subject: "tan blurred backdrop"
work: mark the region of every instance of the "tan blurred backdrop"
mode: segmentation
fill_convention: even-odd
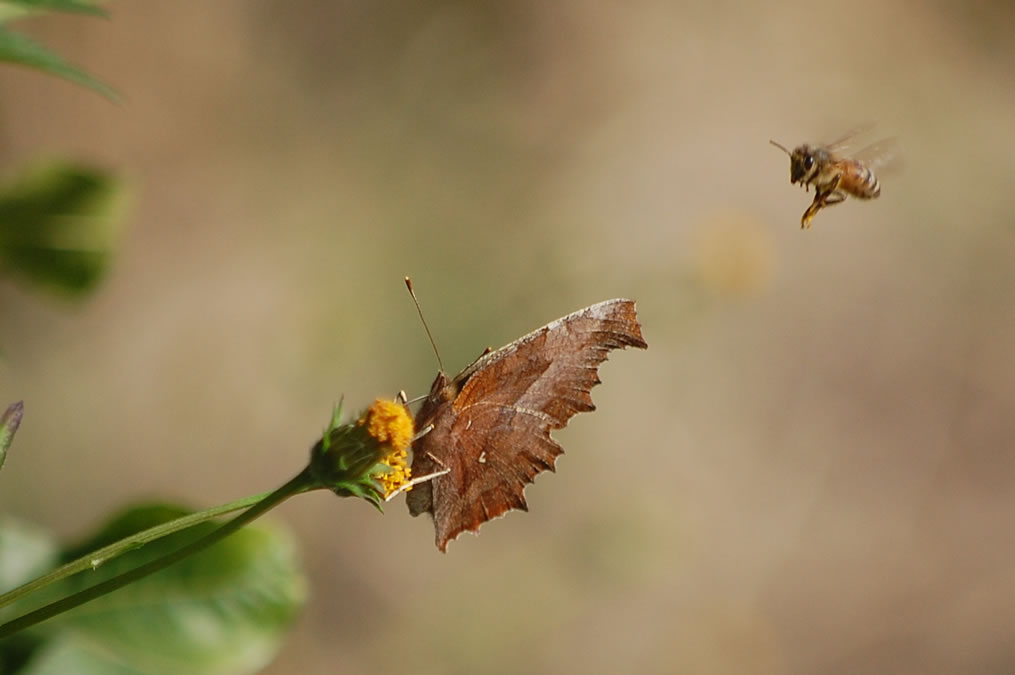
[[[430,525],[395,502],[381,518],[367,504],[320,494],[295,499],[275,515],[297,530],[311,578],[312,600],[269,673],[624,672],[749,673],[1015,673],[1015,356],[1015,13],[1006,2],[684,3],[111,2],[109,22],[62,16],[22,24],[27,31],[118,88],[127,100],[116,106],[79,87],[10,67],[0,70],[0,171],[41,155],[71,155],[114,169],[132,185],[134,205],[123,247],[107,283],[80,307],[7,283],[0,285],[0,402],[25,399],[26,419],[0,481],[0,507],[73,538],[125,501],[162,495],[205,506],[270,488],[299,469],[339,395],[357,409],[378,395],[425,393],[437,367],[400,278],[412,275],[449,369],[578,307],[618,295],[636,298],[650,350],[615,353],[601,371],[597,413],[578,417],[559,437],[568,454],[528,490],[531,511],[491,523],[438,554]],[[882,199],[822,211],[809,233],[797,226],[810,197],[788,182],[788,159],[767,143],[821,140],[870,119],[905,144],[905,170],[882,178]]]

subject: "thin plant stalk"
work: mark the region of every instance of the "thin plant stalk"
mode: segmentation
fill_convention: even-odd
[[[125,586],[170,566],[183,559],[199,552],[220,541],[291,497],[317,486],[308,470],[304,470],[286,484],[256,501],[249,509],[212,532],[190,543],[171,553],[25,614],[15,619],[0,625],[0,640]],[[232,506],[227,512],[241,507],[236,502],[216,509]],[[171,532],[163,532],[162,537]],[[95,558],[94,554],[85,557]],[[192,521],[188,527],[197,523]]]

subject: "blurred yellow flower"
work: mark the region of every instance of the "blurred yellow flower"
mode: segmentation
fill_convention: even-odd
[[[768,235],[757,221],[744,214],[732,212],[711,217],[705,223],[697,257],[697,271],[703,285],[706,289],[727,295],[745,296],[763,291],[771,281],[774,258]]]

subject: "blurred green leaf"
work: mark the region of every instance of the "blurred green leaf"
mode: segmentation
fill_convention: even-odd
[[[51,569],[58,564],[59,549],[54,539],[40,528],[9,517],[0,517],[0,586],[5,590],[14,588]],[[5,620],[11,617],[10,608],[5,608],[1,611]]]
[[[117,241],[125,203],[125,193],[120,182],[108,173],[92,168],[57,162],[29,170],[9,186],[0,189],[0,270],[52,289],[77,294],[89,292],[105,273]]]
[[[39,528],[9,517],[0,517],[0,588],[11,589],[21,585],[55,567],[59,556],[59,548],[53,537]],[[0,673],[14,673],[32,657],[41,642],[41,638],[23,632],[0,643]],[[15,607],[0,608],[0,620],[6,621],[20,613]]]
[[[104,17],[108,16],[108,11],[91,3],[78,0],[0,0],[0,23],[31,14],[47,12],[66,12]]]
[[[107,656],[81,649],[75,636],[58,636],[40,645],[34,645],[35,652],[26,665],[19,664],[18,675],[64,674],[85,675],[140,675],[138,670],[118,664]],[[145,671],[145,675],[152,673],[170,671]],[[10,672],[4,669],[4,673]]]
[[[27,36],[0,28],[0,60],[38,69],[87,87],[114,101],[119,99],[118,94],[110,87],[99,80],[67,62],[63,58]]]
[[[0,468],[2,468],[6,458],[7,452],[13,440],[14,435],[19,427],[23,413],[23,402],[18,402],[10,405],[0,417]]]
[[[293,541],[286,532],[276,526],[261,525],[245,528],[204,552],[39,626],[51,638],[21,673],[33,675],[76,673],[186,673],[190,674],[253,673],[264,667],[273,657],[286,630],[305,600],[306,588]],[[58,584],[53,592],[61,596],[91,585],[170,552],[217,527],[211,522],[160,540]],[[174,506],[154,505],[134,508],[117,517],[90,540],[65,552],[65,559],[138,531],[190,512]]]

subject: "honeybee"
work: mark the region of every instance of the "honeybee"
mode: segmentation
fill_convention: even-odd
[[[823,208],[840,203],[848,196],[865,200],[875,199],[881,194],[881,187],[874,170],[891,161],[896,155],[896,143],[894,139],[886,139],[865,148],[852,156],[841,154],[855,137],[868,128],[861,126],[828,145],[799,145],[792,152],[772,139],[770,143],[790,155],[790,184],[800,183],[808,192],[811,185],[815,187],[814,199],[801,218],[801,228],[809,229],[816,214]]]

